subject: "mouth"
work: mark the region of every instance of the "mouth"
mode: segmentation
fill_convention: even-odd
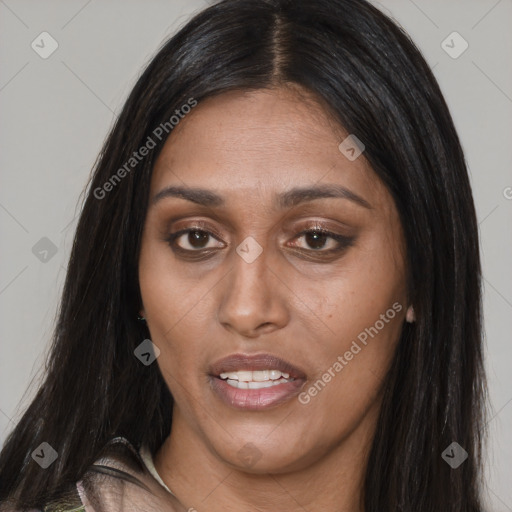
[[[235,408],[249,410],[259,410],[277,406],[286,402],[299,393],[300,389],[306,381],[306,375],[301,369],[278,357],[268,354],[251,355],[235,354],[217,361],[209,368],[209,376],[213,391],[226,404]]]

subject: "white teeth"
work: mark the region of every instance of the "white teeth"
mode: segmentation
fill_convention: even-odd
[[[270,380],[262,382],[257,382],[253,381],[247,382],[242,382],[237,380],[227,379],[226,381],[228,385],[240,389],[260,389],[275,386],[280,384],[284,382],[289,382],[288,380],[282,379],[274,381]]]
[[[259,371],[238,371],[221,373],[220,378],[226,381],[231,386],[240,389],[261,389],[274,386],[283,383],[293,381],[293,378],[289,378],[289,374],[278,370],[261,370]]]
[[[249,388],[248,384],[250,383],[246,382],[243,382],[235,380],[231,380],[229,378],[227,382],[234,387],[241,389],[247,389]]]
[[[238,373],[236,372],[229,372],[225,373],[221,373],[220,376],[221,379],[228,379],[238,380]]]
[[[271,373],[267,370],[263,370],[265,371],[253,371],[252,374],[252,380],[256,382],[262,382],[271,380],[269,374]]]
[[[220,374],[220,378],[224,380],[229,379],[227,380],[238,381],[239,383],[262,382],[267,382],[274,381],[280,379],[289,379],[289,374],[278,370],[263,370],[261,371],[244,371],[226,372]]]
[[[248,382],[253,380],[252,377],[252,371],[239,371],[234,373],[238,375],[238,381],[242,383],[243,382]]]

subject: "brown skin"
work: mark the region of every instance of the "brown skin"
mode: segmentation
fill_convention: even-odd
[[[184,506],[202,512],[223,512],[247,510],[294,512],[307,510],[342,511],[363,511],[360,499],[367,457],[380,407],[384,376],[389,368],[407,310],[403,236],[399,217],[390,194],[362,156],[351,163],[337,148],[346,135],[319,104],[289,87],[250,92],[228,92],[200,103],[175,129],[156,162],[151,183],[151,197],[169,185],[202,187],[217,192],[226,200],[223,207],[204,207],[181,198],[165,198],[149,207],[143,237],[139,271],[144,314],[154,343],[162,350],[157,362],[174,399],[172,432],[155,456],[156,469]],[[303,369],[307,375],[306,390],[342,357],[360,333],[372,325],[397,301],[403,308],[307,405],[295,398],[265,411],[244,411],[230,407],[219,399],[209,386],[208,365],[230,354],[272,353]],[[273,195],[297,187],[329,183],[342,185],[365,200],[371,209],[348,199],[320,198],[281,211],[273,206]],[[184,228],[193,229],[198,219],[207,223],[206,229],[217,235],[195,243],[186,233],[174,243],[193,252],[206,248],[218,249],[202,260],[187,259],[172,250],[165,237]],[[318,224],[328,230],[354,239],[352,245],[334,254],[321,256],[339,245],[330,237],[318,240],[299,233]],[[256,260],[249,264],[237,254],[235,248],[251,235],[264,250]],[[248,442],[253,444],[261,458],[250,468],[237,454]]]

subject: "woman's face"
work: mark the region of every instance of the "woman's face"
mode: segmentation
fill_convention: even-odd
[[[403,240],[399,218],[391,197],[361,154],[338,149],[345,137],[317,103],[286,88],[249,92],[229,92],[202,102],[179,123],[166,143],[154,167],[149,207],[143,237],[139,271],[143,308],[153,343],[161,350],[157,363],[174,398],[173,431],[190,438],[215,460],[254,472],[279,472],[309,466],[356,439],[359,452],[367,446],[378,414],[383,380],[394,353],[407,308]]]

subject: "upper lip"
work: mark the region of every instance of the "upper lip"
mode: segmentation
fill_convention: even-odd
[[[290,363],[272,354],[258,354],[254,355],[234,354],[218,360],[210,366],[209,371],[210,375],[217,377],[222,373],[232,372],[240,370],[252,371],[265,370],[278,370],[284,373],[288,373],[293,379],[305,379],[306,375],[304,371]]]

